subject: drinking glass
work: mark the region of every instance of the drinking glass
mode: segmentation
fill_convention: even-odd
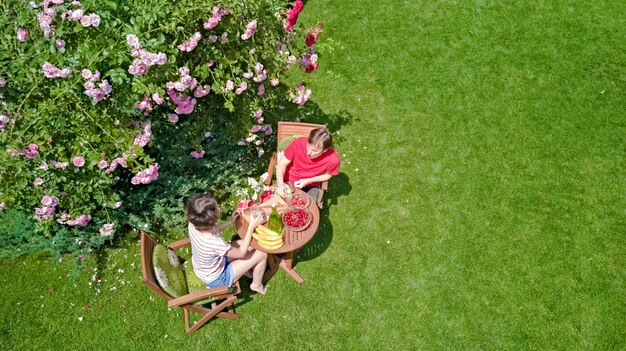
[[[265,215],[264,211],[257,207],[254,207],[250,208],[250,218],[253,219],[258,219],[262,221],[265,221]]]
[[[283,186],[282,190],[283,196],[284,197],[287,204],[288,208],[291,208],[292,194],[292,188],[291,183],[284,183]]]

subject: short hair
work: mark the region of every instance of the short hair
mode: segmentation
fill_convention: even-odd
[[[186,220],[194,225],[199,230],[208,230],[217,223],[220,215],[220,209],[217,201],[210,192],[203,194],[199,194],[187,199],[185,206],[185,214]]]
[[[332,137],[330,133],[326,128],[322,127],[323,128],[319,128],[311,130],[308,137],[308,143],[311,144],[316,145],[321,142],[324,150],[328,149],[332,147]]]

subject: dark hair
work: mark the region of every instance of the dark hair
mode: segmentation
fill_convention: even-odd
[[[326,128],[322,127],[322,128],[313,129],[309,134],[308,139],[308,144],[316,145],[321,142],[324,150],[328,149],[332,147],[332,137]]]
[[[212,226],[216,224],[220,214],[220,210],[219,205],[215,198],[209,193],[196,195],[188,199],[185,204],[185,216],[188,222],[192,223],[198,230],[209,230]]]

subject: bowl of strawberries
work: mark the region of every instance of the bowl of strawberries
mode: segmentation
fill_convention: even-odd
[[[306,229],[310,224],[312,220],[312,214],[307,209],[303,208],[292,208],[282,213],[282,219],[284,226],[293,231],[302,231]]]
[[[298,194],[293,194],[292,198],[291,199],[291,207],[294,208],[306,208],[309,206],[311,198],[306,194],[304,193],[300,193]]]

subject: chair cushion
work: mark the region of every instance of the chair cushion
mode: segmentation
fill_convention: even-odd
[[[189,293],[191,293],[203,290],[207,288],[205,284],[201,280],[195,273],[191,260],[188,260],[183,263],[183,267],[185,272],[186,280]],[[217,299],[218,298],[210,297],[209,298],[195,302],[194,304],[201,305],[209,303]],[[235,290],[234,286],[230,286],[228,290],[229,293],[231,293]]]
[[[184,272],[178,257],[173,250],[169,249],[162,245],[157,244],[154,249],[153,256],[153,264],[156,277],[159,284],[164,291],[173,297],[179,297],[188,293],[188,290]]]
[[[285,150],[287,146],[289,146],[293,141],[299,137],[302,137],[302,135],[291,135],[284,138],[280,141],[278,142],[277,147],[277,151],[281,152]]]

